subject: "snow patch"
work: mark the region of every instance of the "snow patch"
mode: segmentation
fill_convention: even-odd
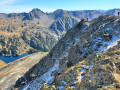
[[[107,50],[117,45],[120,40],[120,38],[119,38],[115,36],[113,36],[112,40],[104,42],[101,43],[103,44],[99,49],[99,51],[97,51],[97,54],[103,53],[102,52]]]
[[[79,38],[74,38],[75,43],[77,43],[81,40]]]
[[[61,82],[65,85],[67,85],[67,82],[63,80]]]
[[[57,90],[63,90],[64,86],[57,86]]]
[[[84,69],[80,67],[81,73],[85,72],[86,69]]]
[[[77,80],[74,80],[74,83],[77,83]]]
[[[74,88],[76,87],[74,86],[70,86]]]
[[[83,81],[81,80],[85,77],[81,75],[77,78],[77,79],[81,81]]]
[[[120,40],[120,39],[118,40],[117,40],[109,45],[106,49],[105,51],[117,45]]]
[[[94,65],[86,65],[83,67],[88,68],[88,66],[90,70],[93,66]]]
[[[103,89],[104,85],[98,85],[98,87],[102,87]]]
[[[83,79],[85,75],[79,75],[77,79],[81,81],[83,80],[81,79]],[[89,66],[89,71],[93,66],[94,65],[84,65],[85,68],[88,68]],[[80,67],[80,71],[81,69],[80,73],[83,73],[87,70]]]
[[[39,88],[45,83],[50,81],[54,79],[54,76],[51,75],[53,71],[57,70],[59,66],[59,62],[56,58],[55,61],[56,59],[54,66],[47,72],[41,76],[37,78],[28,84],[23,87],[23,90],[29,89],[30,90],[38,90],[38,88]]]

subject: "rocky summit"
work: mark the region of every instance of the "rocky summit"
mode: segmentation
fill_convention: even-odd
[[[84,20],[77,23],[73,28],[69,29],[65,36],[61,38],[58,42],[51,50],[48,55],[43,58],[27,72],[22,77],[17,80],[15,86],[11,89],[18,89],[23,90],[21,89],[30,90],[119,90],[120,88],[120,36],[120,17],[116,16],[104,15],[90,21],[86,21]]]

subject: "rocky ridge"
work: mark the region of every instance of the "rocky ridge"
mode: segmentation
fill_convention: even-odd
[[[42,90],[45,89],[47,90],[54,89],[62,90],[67,89],[80,90],[89,89],[87,90],[105,89],[105,90],[113,88],[114,89],[118,89],[120,88],[120,84],[119,77],[120,76],[119,69],[120,69],[119,64],[120,63],[119,58],[119,45],[120,37],[119,33],[120,31],[119,27],[120,21],[120,17],[113,16],[109,16],[103,15],[105,16],[100,16],[100,17],[89,22],[86,21],[80,22],[68,31],[63,38],[61,38],[59,42],[55,45],[48,55],[42,59],[39,63],[34,66],[21,78],[16,82],[15,88],[35,90],[38,89]]]

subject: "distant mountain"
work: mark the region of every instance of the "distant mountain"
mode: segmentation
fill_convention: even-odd
[[[63,32],[65,32],[69,29],[73,27],[77,22],[78,24],[78,19],[70,17],[66,17],[68,16],[64,17],[63,17],[55,22],[53,22],[53,24],[48,28],[51,30],[56,31],[54,32],[58,35]]]
[[[36,18],[37,19],[39,19],[43,17],[43,16],[47,16],[44,12],[38,9],[34,9],[28,13],[25,18],[25,19],[30,20],[32,20]]]
[[[81,90],[87,90],[85,89],[92,90],[103,89],[108,90],[112,88],[114,90],[118,89],[119,90],[120,86],[120,59],[119,61],[120,55],[119,57],[120,51],[120,29],[119,31],[120,25],[120,17],[105,15],[97,18],[89,22],[90,21],[82,21],[77,24],[72,28],[68,30],[64,37],[62,37],[49,53],[47,56],[40,60],[40,62],[32,67],[26,74],[17,81],[15,86],[14,89],[18,88],[21,89],[38,90],[36,89],[45,90],[49,90],[53,89],[58,90],[66,90],[70,89]]]
[[[0,37],[0,54],[8,56],[11,55],[18,55],[24,52],[28,51],[32,49],[36,51],[38,50],[41,51],[50,51],[60,38],[64,36],[66,32],[81,20],[81,18],[84,18],[89,20],[90,21],[102,15],[117,15],[117,12],[120,11],[119,9],[116,9],[108,10],[105,12],[104,12],[97,10],[92,10],[74,11],[68,11],[60,9],[55,11],[51,13],[45,13],[42,11],[36,8],[37,9],[34,9],[28,13],[15,13],[5,14],[1,13],[0,16]],[[15,48],[15,52],[14,50]]]

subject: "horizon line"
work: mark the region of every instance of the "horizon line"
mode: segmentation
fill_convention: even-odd
[[[24,12],[16,12],[4,13],[0,12],[0,14],[17,14],[24,13],[28,13],[35,9],[39,9],[39,10],[45,13],[51,13],[57,11],[58,10],[71,11],[92,11],[96,10],[97,11],[102,11],[100,12],[104,11],[102,12],[106,11],[118,9],[120,10],[120,8],[107,9],[89,9],[77,10],[70,10],[60,9],[56,9],[52,11],[48,12],[47,11],[45,12],[45,11],[40,9],[41,8],[34,8],[32,9],[28,12],[22,11]]]

